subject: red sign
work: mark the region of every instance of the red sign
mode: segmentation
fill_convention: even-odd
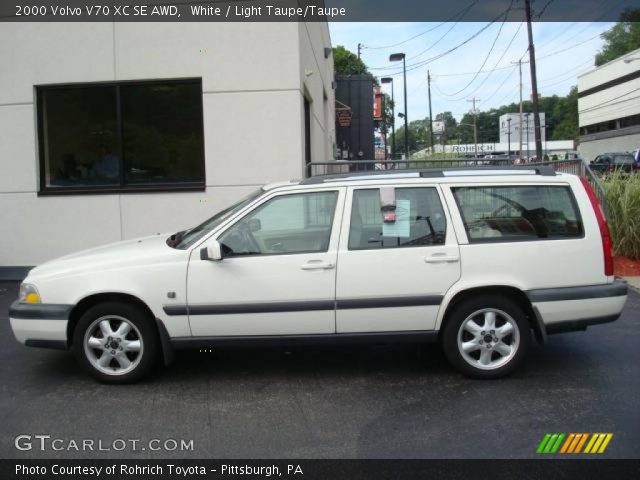
[[[373,115],[374,119],[378,120],[382,118],[382,110],[381,101],[382,99],[381,94],[381,90],[379,86],[375,86],[374,89]]]

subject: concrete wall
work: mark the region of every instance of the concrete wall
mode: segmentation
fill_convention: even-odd
[[[587,161],[593,161],[598,154],[609,152],[622,152],[626,151],[633,152],[640,147],[640,128],[636,126],[632,128],[637,132],[617,136],[613,136],[606,138],[597,138],[599,134],[591,135],[594,139],[588,140],[582,138],[578,150],[581,158]]]
[[[0,79],[0,222],[3,232],[0,236],[0,266],[33,265],[64,254],[105,243],[160,232],[173,232],[196,224],[249,192],[270,181],[302,177],[304,164],[303,94],[312,101],[312,160],[332,158],[331,147],[335,137],[333,122],[333,58],[324,59],[323,48],[331,46],[327,23],[299,24],[289,23],[201,23],[76,23],[72,25],[51,23],[5,23],[0,31],[0,64],[4,66]],[[120,194],[73,195],[38,197],[37,192],[39,179],[34,85],[43,84],[186,77],[202,77],[205,139],[206,191],[189,193]]]

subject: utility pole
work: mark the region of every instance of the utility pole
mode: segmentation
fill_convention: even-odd
[[[430,73],[428,69],[428,74],[427,78],[428,82],[428,92],[429,114],[429,124],[430,134],[431,148],[432,154],[435,154],[434,136],[433,131],[432,105],[431,101],[430,80]]]
[[[357,54],[359,60],[361,57],[361,51],[362,45],[363,44],[359,43],[357,45]]]
[[[508,154],[510,157],[511,153],[511,130],[510,126],[512,120],[510,116],[507,120],[508,128]]]
[[[530,154],[530,150],[529,131],[529,120],[530,114],[531,113],[527,112],[526,117],[526,126],[527,132],[526,136],[527,148],[527,155],[526,162],[530,161],[529,160]]]
[[[477,148],[478,139],[477,132],[477,116],[476,101],[480,101],[481,100],[474,97],[471,99],[466,101],[472,102],[473,106],[472,112],[471,112],[474,118],[474,124],[473,122],[474,132],[474,156],[478,157],[477,156],[478,153]]]
[[[520,161],[522,161],[522,149],[523,135],[522,131],[523,123],[523,97],[522,92],[523,88],[522,73],[522,59],[520,59],[516,62],[511,63],[517,63],[519,68],[519,93],[520,97],[519,108],[519,120],[518,124],[519,134],[519,153]]]
[[[531,9],[530,0],[525,0],[525,8],[529,45],[529,55],[532,91],[532,97],[534,120],[534,132],[536,151],[536,155],[537,161],[542,161],[542,148],[540,126],[540,121],[538,101],[537,79],[535,57],[535,49],[533,40],[531,20]]]

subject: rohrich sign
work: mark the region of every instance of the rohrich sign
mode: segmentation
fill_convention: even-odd
[[[510,145],[511,153],[519,153],[519,147],[518,142],[512,138],[511,143],[479,143],[478,142],[476,151],[476,144],[460,144],[454,145],[450,144],[446,145],[435,145],[436,152],[442,153],[467,154],[483,154],[506,153]],[[543,142],[543,151],[550,154],[557,153],[559,154],[573,151],[575,147],[573,140],[551,140]],[[533,139],[530,139],[529,146],[529,153],[535,155],[535,143]],[[526,141],[522,143],[523,156],[527,151]]]
[[[501,151],[495,148],[497,144],[492,143],[490,144],[471,144],[449,145],[445,145],[445,152],[450,153],[489,153],[499,151]]]

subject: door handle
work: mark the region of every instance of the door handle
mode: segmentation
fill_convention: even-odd
[[[455,255],[448,255],[443,252],[435,253],[425,258],[425,262],[433,264],[442,263],[454,263],[459,262],[459,256]]]
[[[303,264],[301,267],[302,270],[324,270],[336,268],[334,264],[325,262],[320,260],[312,260],[307,263]]]

